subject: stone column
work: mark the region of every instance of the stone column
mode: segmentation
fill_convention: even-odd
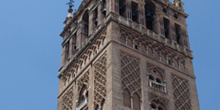
[[[76,100],[79,100],[77,99],[78,97],[78,85],[77,87],[76,82],[75,80],[73,84],[72,82],[73,88],[73,99],[72,104],[73,102],[72,108],[75,110],[76,110]]]
[[[88,67],[90,68],[89,71],[89,79],[88,84],[89,82],[89,86],[88,89],[89,87],[88,100],[88,110],[93,110],[94,108],[94,73],[93,75],[94,71],[94,66],[92,66],[92,64]]]
[[[120,109],[123,105],[122,99],[123,99],[122,91],[121,76],[121,64],[120,55],[120,51],[117,46],[120,46],[112,43],[111,44],[109,48],[111,49],[111,53],[107,53],[111,55],[112,56],[109,56],[111,60],[112,61],[109,61],[111,65],[109,65],[110,73],[109,73],[111,76],[112,77],[108,76],[111,78],[112,82],[110,83],[112,88],[112,91],[111,92],[109,91],[111,94],[112,92],[112,97],[111,95],[112,101],[112,109],[108,109],[111,110],[120,110]]]
[[[104,18],[105,16],[102,11],[104,5],[103,0],[100,2],[99,1],[98,10],[98,26]]]
[[[180,30],[179,34],[180,32],[180,37],[179,41],[180,45],[184,45],[185,47],[184,41],[188,41],[186,37],[187,35],[186,31],[184,30],[182,26],[180,26]],[[187,44],[188,44],[188,43],[187,42]],[[187,45],[187,47],[188,47],[188,46]]]
[[[62,50],[61,59],[61,67],[64,65],[65,61],[65,46],[62,46]]]
[[[83,29],[82,28],[83,26],[82,22],[84,21],[82,21],[79,23],[79,27],[77,31],[77,36],[76,40],[77,44],[77,49],[81,49],[82,39],[81,41],[82,37],[81,39],[82,35],[82,31]]]
[[[111,1],[113,0],[106,0],[106,15],[108,15],[111,10],[111,6],[112,2]]]
[[[88,24],[84,22],[82,22],[82,25],[80,30],[82,31],[81,34],[81,46],[82,46],[86,43],[86,39],[88,38],[89,35],[88,34],[89,29],[88,31],[88,25],[87,27]]]
[[[164,21],[162,16],[158,16],[159,18],[158,17],[160,24],[160,33],[161,35],[165,36],[164,23]]]
[[[65,62],[68,61],[69,55],[69,41],[66,45],[65,43],[65,59],[64,60]]]
[[[88,22],[89,26],[89,33],[88,31],[89,35],[93,32],[93,31],[96,26],[95,26],[94,22],[94,18],[95,10],[91,10],[93,11],[89,12],[89,24]]]
[[[138,8],[138,14],[139,24],[145,25],[144,21],[145,23],[145,6],[142,2],[141,4],[137,4],[139,5]]]
[[[132,20],[132,4],[131,0],[126,0],[126,14],[128,19]]]
[[[115,12],[115,13],[119,14],[119,0],[108,0],[111,1],[111,11]],[[118,2],[117,3],[117,1],[118,1]]]
[[[169,33],[168,38],[172,40],[176,40],[175,39],[174,36],[175,38],[174,27],[174,22],[170,20],[169,21]]]
[[[63,46],[61,60],[61,67],[65,65],[65,63],[68,59],[69,48],[68,50],[69,46],[68,48],[69,44],[67,44],[69,43],[63,45]]]
[[[156,13],[155,18],[153,24],[153,31],[160,35],[161,34],[161,30],[160,19],[161,17],[159,13]]]
[[[165,71],[164,76],[165,74],[165,81],[168,82],[170,81],[170,83],[166,83],[167,85],[166,84],[167,92],[168,97],[173,97],[173,92],[172,77],[171,78],[172,74],[171,75],[172,71],[169,69],[165,69],[164,73]],[[175,106],[174,101],[175,103],[174,98],[170,98],[168,104],[167,103],[167,108],[165,109],[170,110],[171,110],[175,108]]]
[[[142,94],[141,98],[141,102],[142,100],[141,105],[141,110],[149,110],[146,108],[150,108],[149,107],[148,99],[149,101],[148,92],[148,87],[147,89],[148,85],[148,80],[147,79],[146,68],[147,66],[146,61],[142,60],[140,60],[140,71],[141,75],[140,73],[141,77],[141,91],[142,89],[141,93],[142,92],[141,96]]]

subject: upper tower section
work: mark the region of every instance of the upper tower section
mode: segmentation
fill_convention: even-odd
[[[69,11],[69,13],[64,23],[64,28],[61,34],[60,34],[63,38],[63,42],[62,44],[63,48],[62,52],[61,69],[66,62],[72,60],[70,59],[83,51],[86,46],[103,28],[107,27],[108,23],[112,21],[116,22],[119,24],[132,29],[157,41],[191,58],[193,58],[190,48],[187,30],[186,18],[189,16],[184,12],[183,3],[181,0],[173,0],[173,4],[168,0],[83,0],[81,4],[78,9],[73,12],[71,5]]]

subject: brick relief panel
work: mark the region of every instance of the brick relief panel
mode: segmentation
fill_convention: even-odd
[[[141,82],[140,73],[139,60],[137,58],[133,57],[130,56],[125,53],[122,52],[121,55],[121,63],[122,83],[123,90],[126,89],[128,89],[130,92],[131,93],[137,92],[139,95],[140,97],[141,95]]]
[[[102,109],[105,102],[106,96],[106,73],[107,69],[106,68],[106,52],[104,55],[100,57],[98,61],[95,63],[94,68],[94,104],[95,110],[97,110]]]
[[[192,110],[191,106],[190,93],[189,87],[189,83],[188,81],[173,75],[172,78],[173,92],[175,104],[175,110]]]
[[[73,102],[73,86],[68,89],[70,90],[67,90],[67,91],[62,98],[63,102],[62,100],[62,110],[72,110]]]
[[[139,59],[128,55],[127,53],[123,52],[121,52],[121,78],[123,94],[123,100],[124,106],[137,110],[140,110],[141,96],[141,79],[140,74]]]

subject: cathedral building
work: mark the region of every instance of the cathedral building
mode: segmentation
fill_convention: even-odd
[[[180,0],[174,0],[171,2],[168,0],[83,0],[78,10],[73,11],[71,4],[68,11],[69,13],[64,22],[64,29],[60,35],[63,39],[62,46],[61,67],[58,74],[59,82],[58,105],[58,110],[200,110],[199,105],[194,73],[192,61],[193,57],[192,52],[190,48],[186,20],[188,16],[184,11],[184,3]]]

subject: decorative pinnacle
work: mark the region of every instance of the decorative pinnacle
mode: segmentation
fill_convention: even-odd
[[[74,7],[73,3],[75,2],[73,0],[69,0],[69,2],[65,4],[69,5],[69,7],[68,12],[72,13],[73,9],[71,8]]]

